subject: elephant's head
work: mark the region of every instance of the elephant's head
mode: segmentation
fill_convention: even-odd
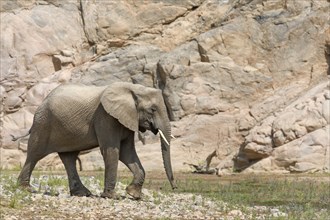
[[[171,163],[170,152],[171,127],[161,90],[145,87],[141,85],[126,83],[112,83],[104,92],[101,98],[101,102],[104,108],[109,114],[118,119],[121,124],[133,131],[143,131],[149,130],[156,134],[159,132],[161,137],[161,146],[164,165],[167,176],[173,189],[176,188],[174,181]]]

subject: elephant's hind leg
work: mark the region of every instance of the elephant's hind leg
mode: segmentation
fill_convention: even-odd
[[[27,158],[23,167],[19,175],[18,180],[18,185],[23,187],[32,192],[33,191],[30,185],[30,180],[32,172],[39,159],[37,160],[30,157],[28,153],[28,155]]]
[[[39,130],[34,129],[31,133],[28,142],[27,153],[27,157],[24,165],[19,175],[18,180],[18,184],[21,186],[25,187],[32,192],[32,188],[30,186],[30,180],[32,172],[37,162],[49,154],[47,150],[47,144],[46,144],[48,141],[49,135],[40,135],[38,131]]]
[[[90,191],[83,185],[79,177],[76,166],[76,161],[78,157],[79,151],[75,152],[68,152],[58,153],[65,167],[68,177],[69,182],[70,194],[72,196],[90,196],[92,195]]]
[[[38,161],[45,157],[48,154],[44,152],[42,152],[32,151],[31,148],[28,147],[27,157],[24,165],[19,175],[18,180],[18,185],[23,187],[32,192],[33,191],[30,185],[30,180],[32,173],[33,170]]]

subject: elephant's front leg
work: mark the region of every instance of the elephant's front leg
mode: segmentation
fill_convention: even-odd
[[[131,184],[126,188],[127,193],[133,197],[135,199],[140,199],[142,194],[142,188],[145,178],[145,172],[139,159],[135,149],[134,140],[134,132],[132,132],[132,133],[122,144],[120,152],[120,159],[130,170],[133,174],[133,180]]]
[[[118,198],[116,194],[115,193],[115,187],[117,179],[117,173],[119,157],[119,147],[101,147],[101,150],[105,165],[104,189],[103,194],[102,192],[101,197],[108,198],[112,198],[116,199]]]

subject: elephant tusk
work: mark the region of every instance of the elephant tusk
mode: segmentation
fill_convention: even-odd
[[[161,137],[166,143],[169,147],[170,145],[163,133],[160,129],[158,130]]]
[[[171,134],[171,138],[176,139],[175,136]]]

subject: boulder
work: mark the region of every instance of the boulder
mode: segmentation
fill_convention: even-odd
[[[287,170],[291,172],[309,172],[324,171],[329,172],[329,161],[326,157],[327,153],[330,149],[329,138],[329,124],[327,126],[316,130],[308,134],[289,143],[274,149],[272,157],[276,166],[283,167]]]
[[[260,163],[264,163],[264,158],[269,158],[273,161],[271,169],[275,170],[280,167],[292,172],[323,171],[328,171],[329,165],[324,162],[329,160],[326,157],[328,149],[330,151],[329,140],[329,123],[323,110],[325,104],[327,104],[330,85],[329,82],[324,82],[307,91],[303,96],[293,102],[284,109],[269,117],[262,121],[262,124],[251,129],[249,135],[245,137],[245,142],[239,153],[240,157],[246,158],[247,162],[240,167],[244,170],[249,163],[255,164],[257,159]],[[258,165],[253,165],[253,170],[257,169]]]

